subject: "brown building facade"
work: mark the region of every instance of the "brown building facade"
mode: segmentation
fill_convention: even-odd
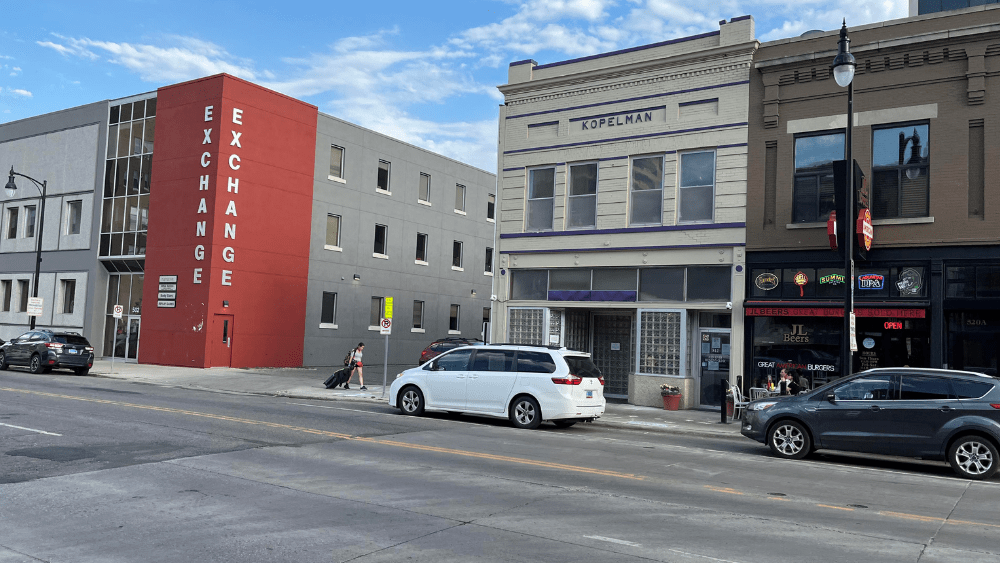
[[[744,388],[761,384],[788,365],[815,386],[844,373],[839,357],[843,338],[843,301],[847,282],[854,285],[858,348],[852,370],[897,366],[958,368],[996,373],[1000,331],[1000,149],[997,139],[1000,116],[1000,6],[990,5],[850,28],[851,51],[856,57],[852,154],[869,184],[874,240],[866,260],[855,261],[854,279],[845,276],[843,254],[832,249],[827,223],[836,203],[833,162],[845,159],[847,91],[834,82],[830,65],[837,53],[838,30],[762,44],[755,54],[750,89],[747,220],[746,357]]]

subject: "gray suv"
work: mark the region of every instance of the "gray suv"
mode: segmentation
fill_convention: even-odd
[[[768,445],[776,456],[798,460],[817,448],[931,459],[946,460],[961,477],[977,480],[986,479],[994,475],[1000,466],[1000,379],[972,372],[911,368],[884,368],[865,371],[833,382],[817,389],[797,396],[757,400],[750,403],[741,430],[743,435]]]
[[[73,332],[58,332],[42,329],[27,332],[0,347],[0,370],[5,370],[8,366],[15,365],[27,366],[30,372],[35,374],[50,371],[55,368],[69,369],[78,375],[86,375],[93,365],[95,351],[85,337]]]

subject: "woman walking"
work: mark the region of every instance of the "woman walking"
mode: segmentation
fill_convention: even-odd
[[[351,364],[355,366],[354,369],[357,372],[361,386],[359,390],[367,390],[367,388],[364,384],[363,377],[363,366],[362,362],[363,352],[365,346],[364,342],[360,342],[351,355]],[[349,383],[353,375],[353,371],[348,380],[344,385],[344,389],[349,389]]]

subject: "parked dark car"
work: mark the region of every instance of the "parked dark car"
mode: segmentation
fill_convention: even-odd
[[[776,456],[798,460],[817,448],[931,459],[946,460],[960,476],[976,480],[987,479],[996,473],[1000,463],[1000,380],[986,375],[963,371],[909,368],[880,368],[866,371],[832,382],[813,391],[798,396],[762,399],[749,403],[741,430],[743,435],[768,445]]]
[[[53,369],[68,369],[79,375],[86,375],[93,365],[94,357],[93,348],[86,338],[77,333],[69,332],[58,332],[47,330],[33,330],[25,333],[0,346],[0,370],[5,370],[9,366],[19,365],[28,367],[31,373],[49,372]]]
[[[482,341],[469,338],[455,337],[449,337],[436,340],[425,348],[421,353],[418,365],[421,365],[440,354],[460,346],[480,346],[486,344]]]

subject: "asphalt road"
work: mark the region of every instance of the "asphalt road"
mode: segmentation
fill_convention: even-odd
[[[1000,561],[1000,479],[976,484],[955,478],[944,464],[841,455],[819,455],[796,463],[772,458],[765,447],[750,441],[611,429],[582,424],[566,429],[515,430],[504,422],[454,416],[405,417],[384,406],[220,394],[100,379],[0,372],[0,562],[255,561],[520,561],[530,562],[645,561],[695,562],[914,561]]]

